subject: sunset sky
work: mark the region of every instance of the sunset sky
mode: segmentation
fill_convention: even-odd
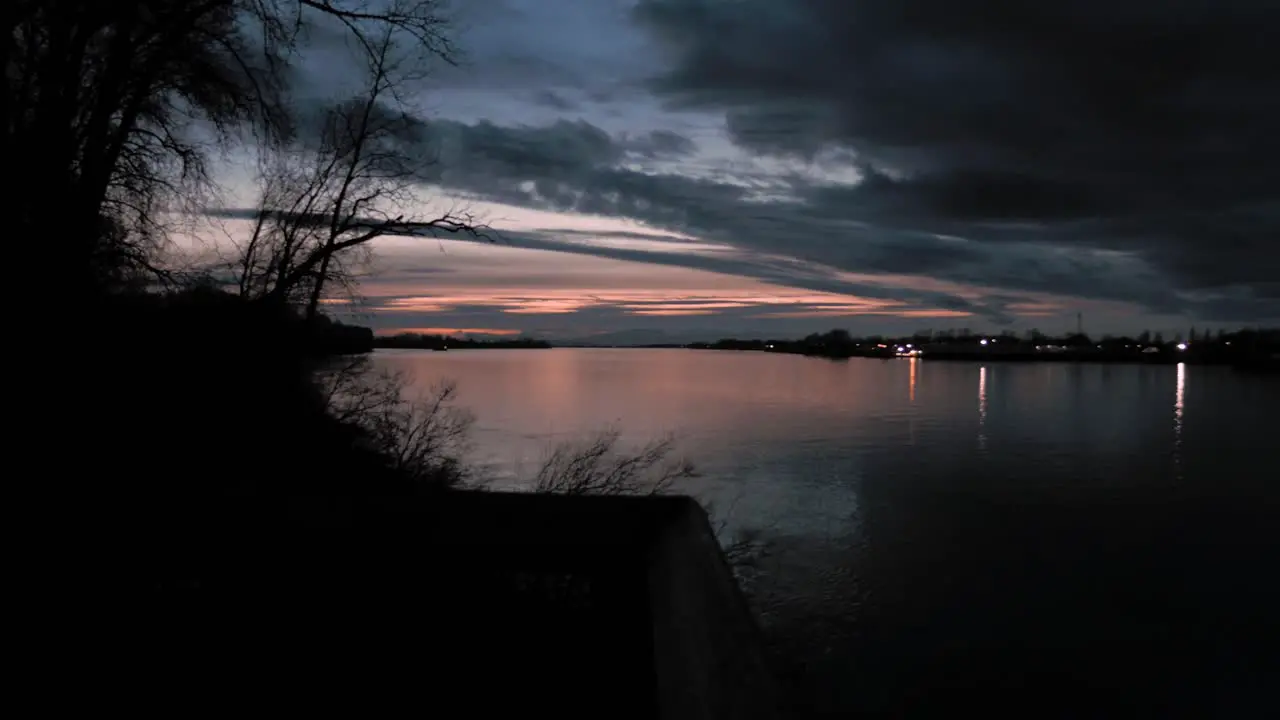
[[[942,0],[473,0],[456,4],[454,24],[463,62],[437,70],[414,102],[428,128],[420,174],[429,211],[463,206],[493,227],[493,240],[384,238],[356,305],[329,305],[384,332],[405,329],[583,338],[618,332],[683,340],[738,335],[793,336],[840,326],[859,334],[947,328],[1067,330],[1083,312],[1087,329],[1097,333],[1274,323],[1280,318],[1280,255],[1275,154],[1280,116],[1275,81],[1257,61],[1268,49],[1255,31],[1260,3],[1205,1],[1115,3],[1086,0],[1019,13],[1009,3],[979,2],[961,22]],[[339,97],[359,80],[348,52],[317,33],[316,47],[299,71],[310,102]],[[252,205],[245,181],[229,212]]]

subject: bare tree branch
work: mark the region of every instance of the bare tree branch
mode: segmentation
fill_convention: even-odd
[[[120,269],[99,267],[104,262],[141,262],[135,268],[156,267],[159,243],[137,243],[131,236],[164,234],[155,217],[212,190],[206,162],[212,149],[250,132],[264,145],[277,145],[294,137],[296,120],[288,103],[287,71],[309,26],[327,19],[343,27],[373,59],[383,38],[395,38],[399,77],[379,91],[396,100],[402,97],[398,85],[419,80],[430,61],[455,62],[456,50],[449,39],[445,3],[434,0],[209,0],[139,0],[123,3],[84,0],[10,0],[0,20],[0,58],[6,67],[0,87],[0,157],[27,170],[29,178],[10,192],[19,237],[42,237],[44,198],[58,197],[67,231],[39,246],[49,261],[66,268],[69,283],[109,283]],[[131,242],[130,253],[100,246]],[[101,232],[103,217],[112,220],[112,233]]]
[[[350,292],[355,284],[350,258],[380,237],[463,233],[476,238],[488,238],[485,227],[468,214],[449,212],[434,218],[420,218],[414,158],[406,154],[403,138],[414,126],[406,112],[397,110],[390,91],[399,85],[404,71],[412,72],[397,44],[394,29],[388,26],[378,35],[363,35],[367,43],[368,78],[364,92],[334,106],[319,119],[316,138],[303,135],[295,143],[267,149],[274,159],[263,163],[262,189],[252,238],[238,264],[238,285],[255,299],[301,305],[307,318],[314,318],[325,295],[333,290]]]
[[[697,476],[696,469],[687,461],[670,459],[676,444],[673,437],[666,437],[652,442],[631,453],[620,452],[617,446],[621,434],[615,428],[598,433],[581,443],[568,443],[557,446],[540,468],[532,483],[534,492],[571,495],[653,495],[667,492],[679,481]]]
[[[413,481],[423,490],[442,489],[464,483],[468,476],[462,462],[469,445],[468,438],[474,417],[456,406],[456,386],[450,382],[437,384],[424,393],[410,395],[406,390],[408,383],[402,375],[371,367],[366,355],[343,359],[316,373],[322,401],[330,414],[340,422],[359,428],[369,448],[388,460],[391,469]]]

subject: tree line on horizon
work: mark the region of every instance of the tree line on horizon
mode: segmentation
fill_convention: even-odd
[[[966,329],[935,332],[926,330],[899,336],[872,335],[858,337],[843,329],[834,329],[825,333],[813,333],[800,339],[748,339],[726,338],[713,342],[692,344],[688,347],[727,350],[753,350],[844,357],[861,356],[894,356],[902,348],[931,350],[936,354],[961,353],[966,354],[985,349],[1028,354],[1047,348],[1117,358],[1131,357],[1153,348],[1167,356],[1172,352],[1187,353],[1182,357],[1209,362],[1233,362],[1268,356],[1280,349],[1280,329],[1248,328],[1235,331],[1198,332],[1192,327],[1185,338],[1179,331],[1167,341],[1161,332],[1142,331],[1136,337],[1104,335],[1096,339],[1084,333],[1071,333],[1052,337],[1032,328],[1019,335],[1007,330],[990,334],[974,333]]]
[[[479,339],[465,336],[406,332],[387,335],[378,335],[373,340],[373,347],[384,348],[446,350],[453,349],[546,349],[553,346],[547,341],[524,337],[512,338]]]

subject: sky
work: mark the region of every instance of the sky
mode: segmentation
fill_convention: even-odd
[[[1280,323],[1280,81],[1268,61],[1280,23],[1280,6],[1248,0],[1081,0],[1052,4],[993,0],[467,0],[449,10],[460,63],[435,69],[410,100],[422,130],[411,151],[419,154],[423,213],[462,206],[492,227],[489,239],[380,239],[355,303],[329,306],[385,333],[408,329],[569,339],[623,337],[646,341],[795,336],[842,326],[859,335],[951,328],[1067,331],[1081,313],[1087,330],[1100,334]],[[359,77],[348,51],[318,31],[296,78],[301,95],[320,101],[341,96]],[[241,200],[221,209],[228,218],[250,204]]]

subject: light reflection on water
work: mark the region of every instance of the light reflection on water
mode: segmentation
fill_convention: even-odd
[[[850,531],[859,495],[870,487],[960,486],[1065,488],[1214,482],[1232,465],[1245,474],[1265,465],[1249,453],[1265,454],[1277,384],[1217,367],[1007,363],[998,367],[921,359],[831,361],[778,354],[677,350],[553,350],[522,351],[378,352],[378,362],[407,371],[423,385],[447,378],[457,382],[459,402],[477,416],[472,460],[508,486],[531,474],[554,444],[609,427],[620,428],[624,442],[635,445],[669,433],[704,474],[696,491],[736,504],[736,514],[746,522],[800,534]],[[1174,432],[1169,433],[1169,391],[1175,387]],[[973,412],[973,385],[977,385],[977,413]]]
[[[914,404],[916,397],[917,376],[920,361],[916,356],[909,359],[910,374],[909,379],[909,399]]]
[[[773,354],[675,350],[555,350],[537,351],[378,352],[379,363],[406,371],[422,385],[453,378],[462,404],[477,415],[474,460],[508,486],[529,475],[554,444],[615,425],[631,445],[671,432],[704,475],[690,491],[729,509],[728,526],[761,530],[771,549],[758,565],[753,594],[764,629],[801,668],[807,696],[830,702],[831,716],[852,716],[879,697],[884,714],[898,716],[921,688],[1010,686],[1018,697],[1036,677],[1054,679],[1042,696],[1061,692],[1060,678],[1104,671],[1099,687],[1134,687],[1138,672],[1158,662],[1194,678],[1240,664],[1211,655],[1215,648],[1235,647],[1253,626],[1239,617],[1272,618],[1280,600],[1259,572],[1280,550],[1255,523],[1242,523],[1250,508],[1265,516],[1264,502],[1218,510],[1201,496],[1181,505],[1172,494],[1190,488],[1225,495],[1227,486],[1272,482],[1272,415],[1280,404],[1280,384],[1216,367],[1006,363],[991,367],[962,362],[856,360],[840,362]],[[1139,655],[1098,652],[1125,637]],[[1113,598],[1139,609],[1115,618]],[[1165,695],[1149,688],[1133,691],[1145,699]],[[1274,643],[1264,642],[1256,657],[1273,655]],[[1198,631],[1200,646],[1178,644]],[[1237,594],[1216,592],[1224,583],[1241,589]],[[1230,570],[1233,561],[1250,569],[1243,576]],[[1169,399],[1174,394],[1174,425],[1170,433]]]
[[[1175,475],[1179,481],[1183,479],[1183,465],[1182,461],[1183,443],[1183,430],[1185,406],[1185,392],[1187,364],[1179,362],[1176,367],[1176,386],[1174,410],[1174,444],[1173,451],[1175,467]]]
[[[986,366],[982,366],[979,371],[978,399],[979,403],[979,417],[978,446],[980,450],[986,450],[986,432],[987,398],[987,381],[988,371]]]

